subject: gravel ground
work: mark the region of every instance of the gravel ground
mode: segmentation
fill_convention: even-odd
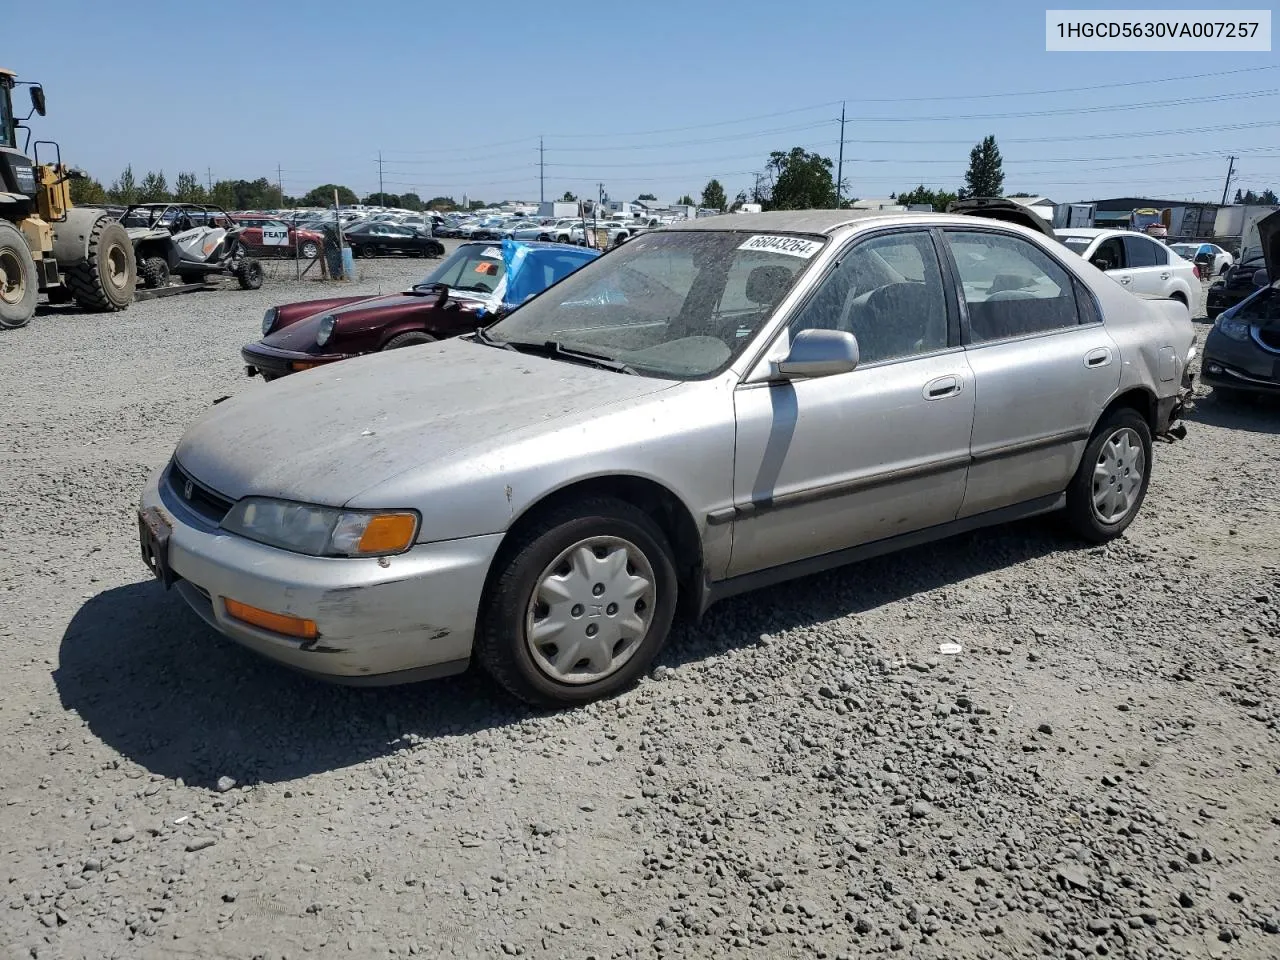
[[[220,639],[144,573],[132,510],[147,473],[164,461],[187,424],[219,396],[271,388],[242,374],[238,353],[270,303],[321,293],[320,284],[273,282],[257,293],[226,291],[141,303],[114,317],[52,312],[0,340],[0,955],[8,958],[396,956],[663,957],[1274,957],[1280,954],[1277,649],[1280,644],[1280,504],[1275,495],[1280,407],[1201,400],[1185,442],[1159,446],[1145,511],[1123,539],[1105,548],[1077,548],[1040,521],[968,536],[729,601],[675,635],[653,677],[619,699],[556,715],[529,713],[475,675],[406,688],[354,691],[297,678]],[[394,290],[425,271],[422,261],[375,261],[355,290]]]

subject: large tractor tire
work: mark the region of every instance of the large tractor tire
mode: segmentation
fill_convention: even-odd
[[[34,315],[37,303],[38,285],[36,269],[33,257],[22,232],[9,221],[0,220],[0,328],[16,329],[25,326]]]
[[[81,309],[103,312],[114,312],[126,309],[133,299],[137,280],[137,267],[133,246],[124,227],[102,211],[86,208],[68,210],[66,220],[55,225],[54,236],[54,254],[65,282]]]

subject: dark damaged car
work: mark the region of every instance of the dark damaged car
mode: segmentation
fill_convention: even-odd
[[[360,355],[439,340],[469,332],[494,321],[599,255],[599,251],[556,244],[508,241],[464,243],[424,279],[407,290],[387,296],[334,298],[301,302],[268,308],[262,320],[263,339],[241,348],[248,376],[260,374],[266,381]]]
[[[1258,225],[1265,275],[1271,281],[1260,286],[1250,296],[1219,314],[1206,339],[1201,368],[1201,381],[1227,395],[1242,393],[1264,393],[1280,395],[1280,275],[1275,271],[1280,260],[1280,211],[1260,221]]]

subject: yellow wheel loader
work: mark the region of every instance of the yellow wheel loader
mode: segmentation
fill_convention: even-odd
[[[31,134],[24,121],[34,114],[45,115],[45,96],[40,84],[28,84],[32,110],[21,121],[14,116],[12,92],[19,83],[14,72],[0,68],[0,328],[24,327],[34,314],[40,292],[52,303],[76,302],[82,309],[97,311],[124,311],[133,299],[136,281],[136,265],[133,247],[125,228],[103,210],[72,207],[69,183],[85,174],[63,164],[57,143],[36,140],[34,162],[26,153]],[[54,155],[51,163],[40,163],[41,148]],[[27,130],[26,142],[18,148],[18,130]]]

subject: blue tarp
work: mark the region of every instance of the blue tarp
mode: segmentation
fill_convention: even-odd
[[[599,251],[589,248],[566,245],[537,246],[505,238],[502,242],[502,254],[506,270],[506,286],[503,298],[504,306],[509,309],[517,306],[600,255]]]

